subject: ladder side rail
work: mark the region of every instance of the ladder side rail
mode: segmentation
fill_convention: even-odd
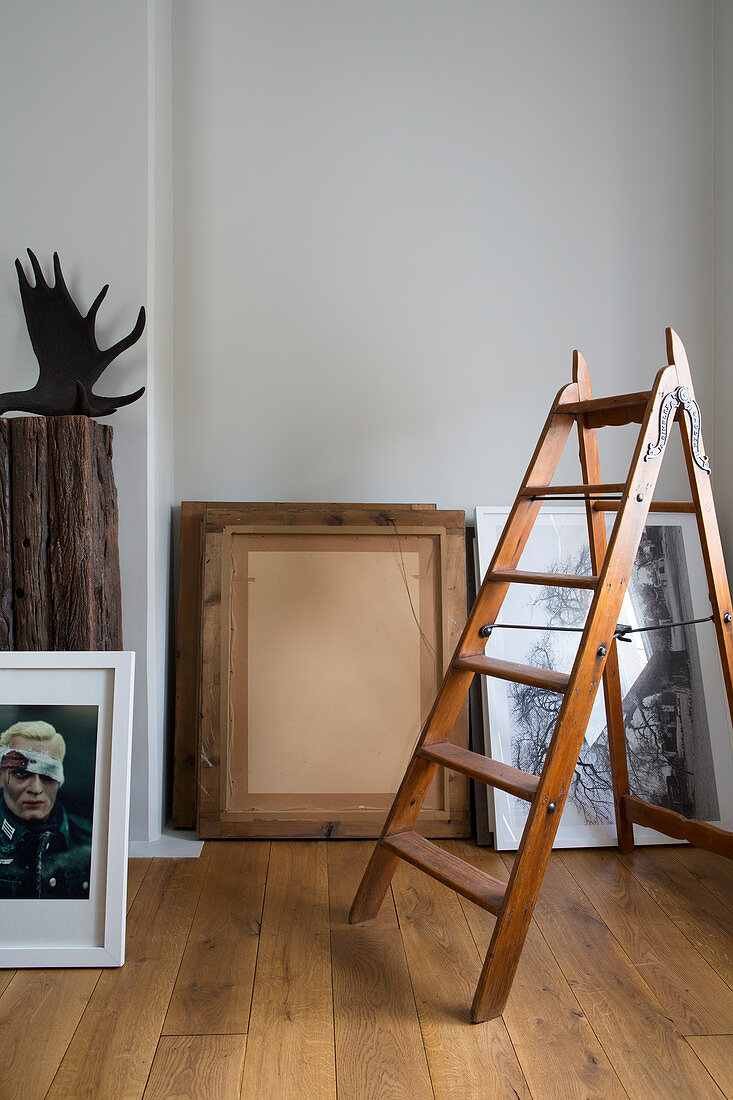
[[[379,910],[399,859],[382,845],[386,837],[412,829],[438,767],[437,763],[419,754],[421,748],[447,739],[453,728],[474,676],[473,671],[453,669],[453,662],[459,656],[483,654],[486,642],[478,633],[487,616],[494,617],[498,614],[510,582],[490,582],[491,569],[500,563],[509,568],[516,565],[529,537],[542,502],[522,499],[520,490],[451,661],[446,670],[441,688],[416,744],[411,759],[356,892],[349,918],[352,924],[372,918]],[[577,400],[577,385],[570,383],[560,389],[552,406],[526,472],[522,488],[532,479],[550,483],[574,423],[574,417],[560,414],[562,405]]]
[[[468,671],[460,673],[449,669],[429,716],[424,726],[379,837],[375,845],[356,892],[349,915],[349,923],[358,923],[376,916],[380,908],[400,858],[385,848],[382,842],[389,836],[410,830],[415,822],[439,764],[418,754],[421,747],[446,738],[458,717],[473,678],[473,673]],[[443,737],[441,730],[445,727],[447,731]]]
[[[702,469],[695,461],[691,423],[681,407],[677,416],[689,481],[695,509],[702,552],[730,715],[733,724],[733,621],[725,623],[725,614],[733,615],[731,596],[713,497],[710,473]],[[694,402],[694,392],[689,364],[684,346],[676,332],[668,328],[666,332],[669,361],[675,366],[679,385],[686,386]],[[705,455],[701,429],[698,425],[697,452]]]
[[[492,577],[493,571],[516,569],[542,505],[542,500],[533,500],[523,495],[530,483],[538,487],[546,487],[551,481],[575,421],[574,416],[562,414],[562,405],[576,402],[578,390],[575,382],[562,387],[556,396],[519,490],[480,587],[455,652],[455,658],[483,654],[487,641],[478,633],[485,623],[494,622],[498,615],[509,587],[510,581]]]
[[[633,824],[627,819],[622,796],[630,794],[626,740],[617,643],[614,638],[610,645],[603,673],[603,687],[611,770],[615,818],[619,848],[623,852],[632,851],[634,844]],[[588,426],[585,417],[578,417],[579,455],[583,480],[590,483],[602,481],[596,429]],[[608,539],[604,513],[596,509],[593,501],[587,499],[585,505],[592,570],[595,575],[600,573],[607,553]],[[573,377],[578,385],[581,400],[589,400],[593,397],[588,363],[579,351],[574,352]]]
[[[663,450],[654,461],[644,463],[645,453],[652,439],[656,440],[659,411],[664,396],[673,388],[677,376],[672,366],[658,372],[639,436],[621,504],[612,532],[609,546],[583,634],[545,760],[535,800],[531,807],[506,891],[505,902],[500,910],[473,1002],[471,1019],[477,1023],[500,1015],[506,1003],[568,793],[595,696],[600,685],[607,651],[611,642],[659,472]]]
[[[683,450],[700,540],[729,711],[733,723],[733,618],[726,623],[726,615],[733,616],[733,610],[712,492],[710,472],[698,463],[704,459],[704,446],[700,421],[687,355],[681,340],[674,330],[666,329],[669,362],[676,370],[678,384],[687,390],[688,399],[698,411],[694,426],[683,405],[678,408],[675,419],[680,429]],[[673,811],[627,794],[621,798],[624,815],[632,822],[652,828],[675,839],[686,840],[697,846],[728,858],[733,858],[733,833],[702,821],[687,818]]]

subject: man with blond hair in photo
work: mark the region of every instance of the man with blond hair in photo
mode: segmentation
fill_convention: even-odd
[[[63,763],[66,753],[64,737],[47,721],[18,721],[0,734],[0,899],[41,898],[88,898],[91,857],[91,830],[89,822],[67,812],[57,796],[65,778]]]

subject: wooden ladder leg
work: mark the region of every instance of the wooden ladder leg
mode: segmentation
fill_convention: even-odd
[[[531,807],[473,1000],[471,1018],[475,1024],[501,1015],[508,998],[557,832],[601,676],[605,658],[601,650],[618,612],[622,597],[614,590],[602,598],[596,593],[578,653],[546,756],[537,793]]]
[[[610,647],[603,675],[604,700],[607,726],[615,817],[619,849],[623,853],[629,853],[634,847],[633,825],[625,815],[623,796],[630,794],[626,738],[623,714],[623,701],[621,692],[617,644],[614,640]],[[600,460],[595,428],[588,428],[581,416],[578,420],[579,452],[583,481],[593,483],[601,482]],[[586,509],[592,570],[597,576],[600,572],[607,552],[607,537],[605,515],[594,508],[594,501],[586,500]],[[580,400],[590,400],[593,396],[587,361],[578,351],[574,351],[573,377],[578,385]]]
[[[596,694],[600,683],[659,472],[661,453],[654,462],[645,462],[651,436],[655,436],[660,406],[669,388],[674,369],[670,366],[658,373],[646,412],[600,576],[545,761],[483,967],[472,1006],[472,1022],[481,1022],[500,1015],[506,1004],[567,797]]]
[[[398,862],[398,857],[383,847],[381,842],[385,837],[411,829],[416,820],[436,771],[438,764],[417,755],[419,749],[426,744],[433,744],[448,737],[456,722],[473,678],[473,673],[449,669],[433,709],[427,721],[392,806],[381,835],[374,849],[355,896],[349,916],[350,923],[358,923],[376,916],[380,908]]]
[[[438,765],[417,755],[424,745],[446,740],[450,735],[473,678],[473,672],[459,671],[451,666],[457,657],[482,653],[486,644],[479,632],[484,623],[493,622],[499,611],[509,584],[492,582],[488,578],[497,564],[509,569],[516,565],[529,537],[542,502],[522,497],[520,490],[485,579],[480,588],[430,716],[426,722],[381,834],[366,868],[352,904],[349,919],[352,924],[373,918],[379,910],[399,859],[381,845],[386,837],[412,829]],[[560,389],[551,409],[522,484],[549,484],[554,473],[574,423],[573,417],[562,414],[562,403],[577,400],[577,386],[573,383]]]
[[[507,887],[504,904],[498,915],[471,1008],[471,1022],[481,1023],[501,1015],[507,1002],[551,852],[556,830],[553,822],[548,830],[539,813],[530,812],[522,842],[514,862]],[[522,890],[521,904],[517,904],[516,896],[524,882],[530,890]],[[546,804],[542,811],[542,816],[548,818]]]
[[[653,455],[659,456],[664,448],[672,414],[679,426],[700,539],[729,710],[733,720],[733,609],[713,500],[709,462],[704,452],[700,411],[695,399],[690,370],[684,346],[676,333],[669,328],[666,333],[669,363],[668,369],[673,375],[658,428],[660,443],[652,448]],[[691,819],[670,809],[630,795],[623,799],[625,812],[633,822],[649,827],[678,840],[685,840],[699,847],[733,859],[733,833],[702,821]]]
[[[678,413],[682,444],[695,510],[722,669],[729,708],[733,722],[733,609],[713,497],[710,471],[699,464],[705,454],[700,422],[695,426],[682,407]],[[679,383],[686,388],[695,407],[691,373],[684,345],[674,330],[666,329],[668,360],[675,366]]]

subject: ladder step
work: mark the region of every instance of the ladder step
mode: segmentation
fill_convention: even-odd
[[[485,675],[538,687],[561,693],[566,691],[570,676],[560,672],[479,655],[458,657],[453,663],[453,668],[473,671]]]
[[[558,413],[584,417],[584,426],[591,427],[616,426],[632,422],[641,423],[644,419],[650,396],[650,391],[618,395],[606,398],[586,400],[562,405],[557,409]]]
[[[550,574],[507,569],[493,570],[489,578],[493,580],[544,586],[549,585],[562,587],[586,589],[596,589],[598,582],[598,577],[590,575],[581,575],[554,573]]]
[[[410,830],[387,837],[382,841],[382,845],[399,857],[415,866],[483,908],[495,914],[499,911],[505,896],[505,884],[481,871]]]
[[[534,498],[560,496],[577,496],[581,497],[600,496],[610,494],[621,494],[626,488],[625,484],[618,484],[610,483],[605,484],[558,485],[554,486],[545,485],[535,486],[527,486],[522,489],[520,495],[524,497]]]
[[[532,801],[536,792],[539,781],[538,777],[515,768],[506,764],[473,752],[447,741],[425,746],[417,754],[452,770],[460,772],[484,783],[500,789],[528,801]]]
[[[695,504],[691,501],[672,501],[652,500],[649,506],[649,512],[695,513]],[[596,500],[593,504],[594,511],[618,511],[621,505],[621,501],[602,501]]]

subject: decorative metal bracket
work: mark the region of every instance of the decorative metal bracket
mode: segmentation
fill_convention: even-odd
[[[673,415],[680,406],[686,411],[690,419],[692,456],[697,466],[706,472],[710,474],[710,463],[708,457],[700,453],[700,438],[701,416],[698,404],[685,386],[680,386],[674,391],[669,393],[664,397],[660,410],[659,437],[656,445],[649,445],[644,461],[659,457],[662,453],[666,445],[669,429],[669,424]]]

